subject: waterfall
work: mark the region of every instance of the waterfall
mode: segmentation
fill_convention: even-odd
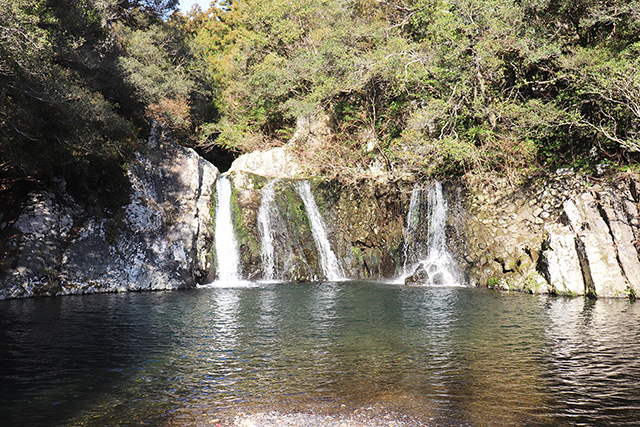
[[[274,236],[275,231],[272,219],[272,212],[275,207],[275,187],[274,185],[275,181],[270,181],[262,190],[262,198],[258,213],[258,222],[261,239],[261,255],[263,267],[263,280],[274,280],[276,277],[275,265]]]
[[[419,221],[420,206],[423,192],[418,183],[416,184],[412,190],[411,194],[409,207],[407,215],[407,221],[405,229],[405,239],[403,247],[403,260],[404,258],[403,270],[406,274],[407,270],[407,265],[410,253],[410,247],[414,242],[415,237]]]
[[[218,281],[222,281],[233,282],[240,281],[239,264],[239,254],[234,232],[234,228],[232,219],[231,202],[232,192],[230,178],[223,176],[219,176],[216,182],[215,235],[215,245],[217,264]]]
[[[308,216],[314,241],[315,241],[319,256],[322,270],[327,280],[334,281],[344,280],[344,276],[337,259],[329,243],[324,222],[321,216],[314,198],[308,181],[304,181],[296,184],[296,190],[303,202]]]
[[[435,182],[428,190],[426,204],[426,217],[423,222],[418,221],[418,215],[421,196],[421,190],[414,188],[410,204],[407,220],[405,250],[405,267],[407,262],[409,245],[413,240],[420,224],[425,223],[427,228],[426,247],[426,259],[421,260],[416,268],[412,268],[413,274],[426,284],[431,285],[450,285],[459,284],[457,265],[446,247],[446,236],[445,232],[447,212],[447,203],[443,196],[442,187],[439,182]],[[409,273],[405,269],[405,274]]]

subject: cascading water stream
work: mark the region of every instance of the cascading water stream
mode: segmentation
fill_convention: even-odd
[[[446,236],[445,232],[447,212],[447,203],[443,196],[442,185],[436,181],[429,189],[427,194],[426,213],[427,236],[426,247],[427,258],[418,263],[417,268],[411,268],[416,274],[422,274],[425,284],[430,285],[456,285],[460,284],[456,262],[446,248]],[[412,240],[419,224],[417,216],[420,208],[412,205],[419,205],[421,189],[414,188],[408,213],[405,248],[405,276],[409,273],[406,269],[406,264],[408,256],[408,245]]]
[[[419,222],[420,204],[423,191],[417,183],[412,190],[409,207],[407,215],[407,224],[405,228],[405,239],[403,247],[403,255],[404,261],[403,266],[403,270],[407,275],[407,267],[409,256],[409,251],[415,236]]]
[[[239,269],[239,255],[232,218],[231,201],[232,192],[230,179],[225,176],[219,176],[216,182],[215,235],[215,248],[216,252],[218,280],[228,282],[236,282],[241,280]]]
[[[344,275],[337,259],[332,249],[328,240],[325,225],[317,206],[308,181],[304,181],[296,184],[296,190],[303,202],[309,219],[313,236],[318,252],[323,273],[328,281],[337,281],[344,280]]]
[[[262,198],[260,207],[258,213],[258,221],[262,247],[261,248],[261,254],[263,269],[263,279],[269,281],[276,279],[274,240],[274,226],[271,215],[274,208],[275,196],[275,181],[270,181],[262,190]]]

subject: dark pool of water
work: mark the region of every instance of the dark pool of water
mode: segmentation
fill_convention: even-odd
[[[627,425],[640,423],[640,303],[618,300],[567,299],[457,287],[410,287],[375,283],[354,282],[307,284],[260,284],[157,293],[132,293],[0,301],[0,419],[2,425],[204,425],[206,420],[230,421],[236,412],[267,411],[332,413],[370,407],[380,408],[428,425]]]

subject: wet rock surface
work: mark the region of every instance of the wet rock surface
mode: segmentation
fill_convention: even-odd
[[[405,278],[404,283],[410,285],[423,284],[428,282],[429,276],[423,264],[421,262],[412,274]]]
[[[147,147],[138,153],[128,172],[133,190],[130,203],[119,213],[104,217],[83,207],[63,193],[34,192],[18,217],[0,224],[0,298],[128,290],[178,289],[213,280],[216,262],[211,217],[215,205],[214,186],[218,170],[192,150],[176,145],[156,126]],[[511,182],[506,178],[476,175],[464,181],[444,181],[441,188],[447,203],[445,235],[447,251],[461,270],[455,278],[464,284],[535,293],[635,298],[640,290],[640,233],[638,177],[632,174],[613,174],[596,177],[579,174],[570,169],[560,169],[550,174],[541,174]],[[441,283],[419,264],[429,256],[427,243],[430,230],[424,212],[416,215],[415,225],[407,226],[415,178],[392,179],[389,174],[364,178],[352,185],[342,185],[338,181],[310,179],[310,187],[326,229],[327,238],[345,276],[350,279],[396,280],[405,276],[410,284]],[[254,154],[238,159],[229,173],[233,185],[232,204],[235,232],[239,244],[241,277],[248,280],[272,279],[284,281],[325,280],[304,203],[296,189],[303,167],[284,147]],[[269,214],[273,248],[271,273],[265,273],[258,215],[266,185],[274,192]],[[327,124],[318,118],[302,123],[291,143],[324,144]],[[428,188],[428,181],[416,184]]]
[[[275,194],[274,201],[270,214],[274,249],[274,269],[276,273],[274,279],[286,281],[302,282],[323,279],[317,249],[314,243],[311,229],[302,200],[295,189],[296,180],[279,179],[272,182]],[[263,263],[261,257],[261,238],[257,218],[263,195],[262,191],[270,180],[257,175],[234,171],[231,175],[234,191],[234,202],[237,207],[236,222],[236,235],[239,241],[242,260],[241,268],[243,277],[253,280],[264,279]]]
[[[311,189],[327,229],[327,235],[331,248],[335,252],[345,276],[351,279],[387,279],[396,277],[402,267],[402,246],[408,193],[399,186],[391,187],[371,181],[357,187],[345,187],[333,181],[311,180]],[[238,208],[238,218],[237,233],[243,253],[243,275],[250,279],[263,279],[262,263],[260,258],[261,240],[257,224],[257,215],[262,197],[262,190],[270,181],[274,187],[275,202],[271,216],[274,239],[275,268],[278,280],[293,281],[325,280],[320,266],[319,256],[303,201],[295,188],[298,180],[278,179],[274,180],[241,172],[232,172],[231,176]]]

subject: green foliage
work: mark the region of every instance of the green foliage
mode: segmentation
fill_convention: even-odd
[[[127,202],[129,185],[124,165],[131,157],[142,129],[147,127],[147,117],[163,121],[175,129],[186,131],[201,118],[207,117],[207,109],[202,106],[209,89],[204,69],[191,48],[190,40],[179,17],[166,21],[159,18],[175,8],[176,0],[153,1],[87,0],[0,0],[0,104],[0,195],[15,188],[51,187],[63,177],[69,189],[85,202],[114,208]]]
[[[492,277],[492,278],[487,279],[487,281],[486,286],[491,289],[495,288],[497,287],[499,283],[497,278]]]
[[[635,302],[637,298],[636,292],[635,291],[632,287],[628,286],[627,287],[624,292],[625,297],[629,298],[630,301]]]
[[[175,11],[178,6],[179,0],[127,0],[124,2],[128,3],[128,8],[142,8],[160,17],[165,17],[172,12]]]
[[[115,32],[124,45],[127,54],[118,57],[118,62],[127,83],[135,89],[137,98],[147,106],[146,117],[164,124],[174,131],[187,132],[192,126],[189,102],[190,94],[194,91],[195,83],[184,64],[189,60],[190,50],[178,27],[159,21],[147,27],[132,28],[122,23],[116,27]]]
[[[225,13],[217,8],[192,18],[189,24],[206,53],[210,67],[221,87],[217,103],[222,119],[217,125],[222,144],[249,152],[283,140],[281,131],[292,128],[297,117],[322,110],[331,114],[336,138],[333,155],[316,156],[319,165],[327,162],[354,167],[367,166],[372,156],[369,142],[375,141],[376,156],[382,154],[393,168],[435,174],[457,174],[479,169],[508,172],[543,165],[595,163],[613,155],[619,161],[634,161],[638,147],[638,48],[635,44],[640,36],[640,2],[574,0],[566,3],[549,0],[525,3],[508,0],[416,0],[398,3],[366,1],[308,0],[300,2],[250,0],[231,3]]]
[[[201,21],[194,29],[198,41],[205,44],[204,50],[208,53],[213,74],[218,78],[223,89],[219,98],[220,109],[227,119],[223,127],[240,130],[242,135],[259,135],[249,140],[261,139],[264,144],[271,144],[273,139],[280,140],[289,135],[297,117],[315,111],[319,105],[329,106],[344,93],[362,90],[368,81],[370,61],[364,61],[362,56],[373,50],[383,38],[382,27],[373,28],[365,18],[357,16],[353,5],[313,0],[298,2],[275,0],[264,2],[254,1],[235,3],[231,12],[221,19],[218,11],[209,11],[209,20],[199,16],[192,19]],[[252,149],[259,148],[250,143]]]
[[[316,0],[263,0],[229,1],[205,11],[196,8],[186,16],[175,12],[176,0],[0,0],[0,95],[5,102],[0,103],[0,192],[20,182],[52,187],[55,177],[64,176],[70,187],[88,201],[114,206],[126,202],[126,178],[122,166],[131,156],[150,119],[165,123],[179,140],[245,152],[280,145],[292,137],[298,117],[323,113],[330,115],[331,134],[321,146],[299,142],[298,152],[318,170],[329,174],[382,168],[432,175],[447,175],[490,170],[508,174],[525,169],[571,164],[587,170],[603,160],[616,165],[634,165],[640,158],[640,1],[544,0],[525,2],[510,0],[409,0],[404,2]]]
[[[2,76],[0,91],[7,102],[0,105],[0,177],[3,191],[21,180],[33,181],[47,181],[57,176],[65,177],[70,188],[89,201],[110,205],[126,200],[128,185],[122,185],[124,173],[120,166],[131,151],[135,130],[130,120],[118,113],[113,103],[106,98],[110,95],[101,80],[89,76],[109,69],[98,57],[104,52],[106,32],[102,29],[96,14],[89,3],[81,1],[39,2],[10,2],[2,0],[0,4],[1,28],[2,34],[0,72]],[[80,22],[73,21],[74,17],[82,17]]]

